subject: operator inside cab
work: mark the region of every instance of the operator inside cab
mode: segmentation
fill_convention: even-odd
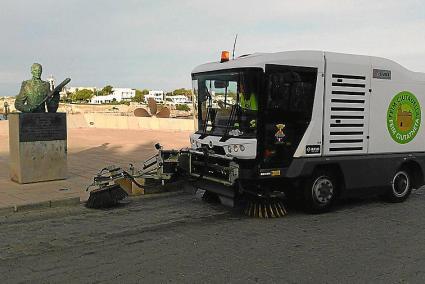
[[[247,128],[253,129],[256,128],[256,120],[258,108],[258,103],[257,94],[255,94],[252,90],[252,88],[250,88],[248,80],[244,80],[242,79],[239,86],[239,104],[241,108],[242,112],[243,115],[249,124]]]

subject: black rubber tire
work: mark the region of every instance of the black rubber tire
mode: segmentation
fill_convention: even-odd
[[[394,173],[391,183],[387,191],[386,198],[389,202],[395,203],[399,203],[405,201],[410,195],[412,191],[412,184],[413,182],[412,175],[407,169],[401,168]]]
[[[336,199],[337,195],[338,187],[337,180],[331,171],[327,171],[321,170],[316,172],[304,183],[304,201],[306,210],[311,213],[316,214],[324,213],[330,211]],[[320,188],[322,186],[327,186],[332,188],[332,190],[328,189],[329,191],[326,197],[320,198],[322,195],[318,197],[316,188]],[[322,198],[322,201],[318,200]],[[326,200],[326,202],[323,201]]]

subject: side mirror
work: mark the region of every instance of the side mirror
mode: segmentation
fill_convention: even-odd
[[[220,89],[227,88],[229,86],[229,82],[227,81],[220,81],[216,80],[215,82],[214,80],[214,86],[216,89]]]

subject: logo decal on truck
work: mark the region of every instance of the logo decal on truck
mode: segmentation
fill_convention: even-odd
[[[391,80],[391,70],[373,69],[373,78],[378,79],[382,79]]]
[[[306,154],[320,154],[320,145],[307,145],[306,148]]]
[[[286,135],[284,134],[283,129],[285,128],[285,124],[278,124],[276,125],[277,131],[275,134],[275,139],[276,139],[275,143],[278,144],[282,144],[284,139]]]
[[[387,124],[388,130],[391,136],[394,141],[400,144],[404,144],[408,143],[413,140],[417,133],[418,133],[421,122],[421,110],[420,105],[416,97],[412,93],[407,91],[404,91],[399,93],[392,99],[387,112]]]

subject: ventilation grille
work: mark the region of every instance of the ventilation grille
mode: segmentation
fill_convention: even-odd
[[[365,151],[366,139],[365,135],[366,123],[365,111],[367,106],[366,101],[366,76],[358,75],[353,75],[333,74],[332,79],[330,99],[329,135],[328,144],[328,153],[341,154],[361,153]]]

